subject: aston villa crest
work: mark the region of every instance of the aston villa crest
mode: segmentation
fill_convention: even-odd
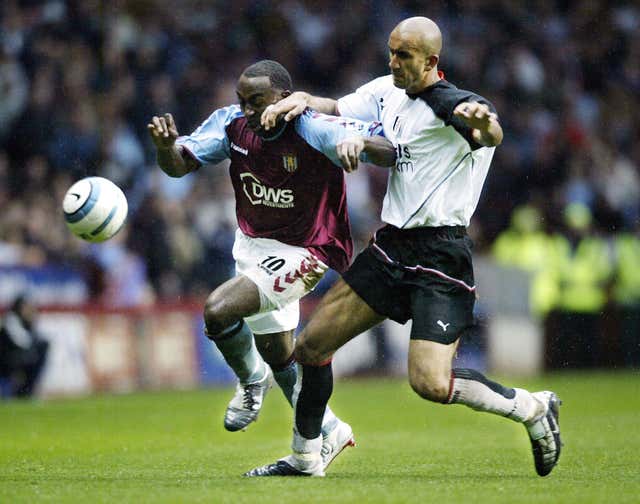
[[[286,154],[288,155],[283,155],[283,164],[284,168],[286,171],[291,173],[297,170],[298,167],[297,158],[295,155],[291,154]]]

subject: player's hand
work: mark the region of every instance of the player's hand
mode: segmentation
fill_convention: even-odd
[[[463,102],[456,106],[453,113],[456,116],[462,119],[469,127],[483,131],[487,130],[492,120],[497,119],[497,115],[491,112],[489,108],[486,104],[475,102]]]
[[[295,92],[274,104],[267,106],[261,117],[261,124],[264,130],[268,130],[276,126],[278,118],[284,115],[284,120],[288,122],[301,115],[308,106],[309,100],[309,94],[305,92]]]
[[[336,147],[338,157],[345,171],[349,173],[358,169],[359,159],[360,155],[365,147],[365,143],[363,137],[355,136],[346,139],[339,143]]]
[[[171,114],[167,113],[162,116],[154,116],[151,121],[147,126],[148,130],[157,149],[168,149],[172,147],[178,137],[178,132],[173,118]]]

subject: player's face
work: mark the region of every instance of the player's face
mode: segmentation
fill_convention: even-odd
[[[258,77],[247,77],[243,75],[238,81],[236,91],[241,109],[245,116],[249,127],[256,133],[261,134],[262,130],[260,122],[260,118],[266,107],[278,101],[282,98],[282,94],[279,90],[272,87],[269,77],[264,76]]]
[[[389,51],[389,66],[392,74],[394,85],[409,92],[418,92],[426,87],[427,71],[428,59],[423,48],[420,45],[416,37],[411,33],[401,32],[394,30],[391,34],[388,41]]]

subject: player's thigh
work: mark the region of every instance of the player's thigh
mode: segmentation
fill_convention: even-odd
[[[473,323],[473,310],[475,295],[473,291],[432,275],[415,279],[411,295],[412,326],[409,359],[409,379],[414,390],[422,396],[432,400],[444,400],[448,392],[451,373],[451,365],[460,337]]]
[[[334,352],[354,337],[383,321],[386,317],[377,313],[343,280],[339,279],[329,290],[322,299],[305,328],[298,337],[296,344],[296,356],[301,362],[310,363],[319,363],[331,358]]]
[[[456,341],[473,323],[473,310],[475,302],[475,291],[452,283],[433,275],[426,274],[414,280],[410,296],[412,325],[411,340],[424,340],[436,342],[447,345]]]

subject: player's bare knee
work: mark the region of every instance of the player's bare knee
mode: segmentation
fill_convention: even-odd
[[[448,379],[441,378],[437,378],[427,375],[412,375],[410,378],[410,384],[413,390],[421,397],[430,401],[444,403],[448,399],[450,383]]]
[[[305,342],[298,339],[295,346],[294,350],[294,354],[296,361],[302,364],[308,364],[312,363],[313,354],[310,349]]]
[[[226,327],[229,324],[224,315],[225,310],[224,301],[212,295],[207,300],[204,307],[204,319],[208,337],[215,340],[215,336],[222,332]]]
[[[298,338],[295,345],[294,354],[297,362],[304,364],[308,364],[312,365],[319,364],[327,360],[327,358],[318,347],[311,344],[304,338]]]

